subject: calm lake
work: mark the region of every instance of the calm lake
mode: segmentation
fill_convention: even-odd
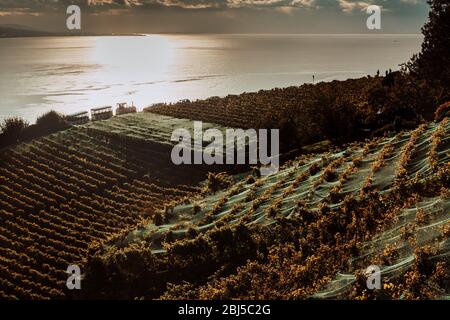
[[[419,50],[423,37],[419,35],[151,35],[123,37],[73,37],[0,39],[0,119],[13,116],[20,116],[33,123],[36,117],[51,109],[67,114],[105,105],[114,105],[119,102],[133,102],[140,109],[156,102],[173,102],[182,99],[195,99],[295,85],[311,82],[314,74],[316,82],[355,78],[389,69],[397,70],[399,64],[406,61]]]

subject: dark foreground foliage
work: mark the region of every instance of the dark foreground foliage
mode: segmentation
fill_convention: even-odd
[[[28,141],[40,137],[69,128],[69,125],[65,122],[64,116],[54,111],[50,111],[37,118],[36,124],[30,125],[22,119],[17,117],[6,119],[3,122],[0,126],[1,131],[0,136],[0,148],[15,144],[21,142]]]
[[[450,36],[450,2],[447,0],[429,0],[427,1],[431,8],[428,21],[422,29],[424,40],[421,52],[412,59],[407,65],[412,75],[420,79],[425,79],[432,81],[445,88],[447,92],[450,88]]]

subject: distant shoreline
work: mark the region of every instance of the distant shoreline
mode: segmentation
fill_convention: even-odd
[[[316,37],[327,36],[334,36],[338,37],[343,36],[369,36],[367,37],[382,36],[391,37],[398,36],[409,36],[414,37],[423,36],[419,33],[374,33],[338,33],[334,34],[322,33],[318,34],[302,33],[278,33],[274,34],[260,33],[197,33],[175,32],[149,33],[110,33],[106,34],[88,33],[46,33],[46,32],[34,34],[19,34],[15,35],[1,34],[1,26],[0,28],[0,39],[5,38],[30,38],[53,37],[109,37],[116,36],[120,37],[125,36],[140,36],[171,35],[175,36],[186,35],[219,35],[256,36],[254,37],[262,36],[312,36]]]
[[[145,34],[50,34],[28,35],[1,35],[0,33],[0,39],[6,39],[27,38],[35,38],[56,37],[104,37],[123,36],[145,36]]]
[[[134,33],[130,34],[128,33],[102,33],[88,32],[78,31],[56,32],[41,30],[36,30],[29,27],[16,26],[4,25],[0,25],[0,38],[19,38],[42,37],[72,37],[95,36],[144,36],[140,33]]]

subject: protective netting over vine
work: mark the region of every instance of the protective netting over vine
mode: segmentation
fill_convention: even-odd
[[[446,194],[439,197],[424,200],[418,203],[415,207],[404,209],[400,213],[396,222],[387,230],[383,232],[370,241],[363,243],[360,247],[360,255],[349,260],[350,267],[347,273],[338,273],[333,281],[322,291],[314,295],[315,298],[338,298],[342,295],[355,283],[356,279],[355,272],[359,269],[363,269],[371,265],[371,261],[376,262],[386,249],[391,250],[394,254],[392,264],[380,265],[381,277],[383,283],[388,283],[394,279],[404,274],[416,262],[417,258],[414,252],[414,247],[422,247],[429,245],[434,249],[431,255],[425,259],[444,259],[450,257],[450,239],[443,239],[443,232],[444,228],[450,221],[450,194]],[[445,292],[440,298],[448,298],[448,291],[446,296]]]
[[[450,125],[447,119],[439,123],[432,123],[421,126],[414,131],[397,133],[397,135],[366,142],[362,144],[354,144],[342,151],[303,157],[285,165],[278,173],[257,179],[250,179],[237,178],[238,182],[228,190],[195,200],[166,210],[167,222],[157,226],[153,223],[132,232],[124,239],[116,243],[117,246],[122,246],[134,241],[139,241],[145,238],[151,242],[153,253],[164,252],[161,242],[169,231],[176,239],[182,239],[190,227],[202,232],[213,228],[219,221],[234,225],[244,220],[249,225],[257,224],[268,225],[275,222],[274,218],[279,216],[290,217],[300,203],[311,210],[318,210],[321,204],[326,204],[333,208],[339,207],[346,196],[360,197],[372,190],[379,190],[381,194],[389,193],[397,184],[406,179],[421,179],[436,171],[439,166],[448,165],[450,158],[450,139],[448,132]]]
[[[333,150],[327,153],[302,156],[285,164],[276,174],[260,177],[257,169],[250,175],[226,176],[210,176],[201,195],[185,199],[177,205],[165,207],[153,222],[145,224],[104,247],[92,258],[87,279],[90,294],[113,298],[133,296],[168,299],[288,299],[321,298],[370,299],[376,298],[413,299],[446,298],[450,291],[448,270],[450,225],[448,218],[450,210],[450,152],[449,122],[447,118],[439,123],[424,124],[414,130],[349,145],[341,150]],[[383,285],[377,290],[369,290],[365,273],[368,266],[379,266]],[[217,185],[227,186],[223,192]],[[120,281],[120,291],[114,291]]]

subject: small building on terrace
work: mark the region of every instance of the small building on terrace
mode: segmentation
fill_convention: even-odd
[[[90,121],[89,115],[87,111],[83,111],[75,113],[66,116],[66,121],[71,125],[79,125],[84,124]]]
[[[91,109],[91,115],[92,121],[105,120],[110,118],[114,115],[113,114],[112,106],[103,106],[105,107],[100,107]]]
[[[118,103],[117,106],[116,111],[116,115],[126,114],[131,113],[136,113],[137,111],[137,110],[133,103],[132,104],[131,106],[128,106],[127,103]]]

